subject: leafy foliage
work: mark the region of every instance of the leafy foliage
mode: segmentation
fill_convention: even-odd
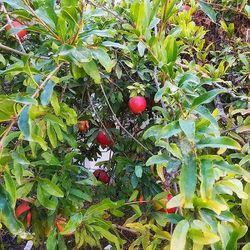
[[[76,248],[102,247],[107,241],[116,249],[126,248],[131,249],[236,249],[250,240],[248,229],[249,221],[250,178],[249,167],[249,131],[250,127],[249,110],[249,73],[250,69],[248,45],[245,41],[249,36],[236,27],[241,24],[231,13],[249,22],[249,6],[246,1],[190,1],[190,6],[176,0],[144,0],[122,1],[117,6],[105,1],[51,1],[3,0],[0,18],[1,27],[0,48],[0,78],[1,82],[0,109],[1,134],[0,145],[0,164],[2,176],[0,190],[1,222],[9,232],[23,239],[32,239],[36,247],[45,244],[48,250],[72,248],[68,239],[74,235]],[[105,185],[98,181],[86,167],[86,159],[97,160],[102,151],[95,138],[101,129],[112,139],[110,159],[96,164],[107,171],[111,178],[110,184]],[[24,201],[29,202],[32,213],[31,234],[25,232],[25,226],[14,215],[15,206]],[[127,105],[129,98],[138,95],[146,96],[147,108],[141,115],[133,115]],[[136,237],[127,244],[122,235],[123,229]],[[78,131],[78,120],[89,125],[82,131]],[[20,27],[11,27],[11,18],[20,21]],[[21,37],[19,31],[26,29],[28,34],[25,38]],[[165,212],[171,208],[178,208],[176,213]],[[174,196],[170,201],[165,198],[169,193]],[[5,30],[7,21],[11,30]],[[248,249],[248,243],[242,249]]]

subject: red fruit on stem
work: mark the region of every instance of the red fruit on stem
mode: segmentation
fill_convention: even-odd
[[[99,170],[95,170],[94,173],[93,173],[97,180],[98,180],[104,183],[105,184],[109,183],[110,178],[106,171],[105,171],[101,169],[97,169]]]
[[[22,202],[16,209],[15,214],[16,212],[16,217],[18,218],[24,213],[30,210],[30,207],[28,203],[26,202]]]
[[[147,105],[146,100],[144,97],[140,96],[137,96],[130,98],[129,103],[129,107],[132,113],[137,114],[141,113],[145,110]]]
[[[175,213],[177,211],[177,207],[172,207],[174,208],[167,208],[166,211],[168,213]],[[168,194],[166,198],[167,200],[168,201],[169,201],[174,197],[170,194]]]
[[[27,33],[27,32],[26,30],[22,30],[17,33],[17,34],[20,39],[23,40]],[[19,27],[23,25],[19,22],[17,21],[12,21],[11,23],[13,27],[17,27],[17,28]],[[6,28],[6,30],[10,30],[12,28],[11,25],[7,25]]]
[[[101,130],[102,131],[99,131],[97,136],[96,138],[98,143],[103,146],[108,146],[112,145],[112,140],[107,136],[105,132]]]
[[[29,211],[26,217],[27,223],[28,228],[31,224],[32,215],[31,211]]]
[[[189,11],[190,7],[189,5],[183,5],[182,7],[182,11],[186,12]]]

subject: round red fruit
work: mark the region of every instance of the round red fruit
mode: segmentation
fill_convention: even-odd
[[[175,213],[177,211],[177,207],[172,207],[174,208],[168,208],[167,207],[166,212],[170,214],[171,213]],[[174,197],[170,194],[168,194],[166,198],[167,200],[168,201],[169,201]]]
[[[98,143],[103,146],[108,146],[112,145],[112,140],[107,136],[105,132],[101,130],[102,131],[99,131],[96,138]]]
[[[19,22],[17,21],[13,21],[12,21],[10,26],[10,24],[6,26],[6,30],[10,30],[12,28],[11,25],[14,27],[18,28],[19,27],[23,25]],[[27,33],[27,32],[26,30],[22,30],[17,33],[17,34],[20,39],[23,40]]]
[[[137,96],[130,98],[129,103],[129,107],[132,113],[137,114],[141,113],[145,110],[147,105],[146,100],[144,97],[140,96]]]
[[[106,171],[105,171],[101,169],[97,169],[99,170],[95,170],[94,173],[93,173],[97,180],[98,180],[104,183],[105,184],[109,183],[110,179],[110,178]]]

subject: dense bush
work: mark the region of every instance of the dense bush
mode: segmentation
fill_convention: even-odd
[[[141,0],[125,1],[115,4],[110,1],[50,0],[3,0],[1,9],[0,66],[1,93],[0,100],[0,158],[1,174],[0,197],[2,232],[2,244],[11,249],[3,239],[6,234],[17,236],[15,244],[23,244],[30,238],[36,247],[45,245],[48,250],[98,247],[102,249],[109,243],[116,249],[169,249],[174,250],[197,249],[249,249],[250,198],[249,145],[250,115],[249,78],[250,69],[249,58],[249,25],[250,7],[246,1],[192,1],[185,3],[175,0]],[[93,173],[85,167],[85,159],[97,160],[101,153],[101,148],[112,149],[109,161],[97,163],[102,170]]]

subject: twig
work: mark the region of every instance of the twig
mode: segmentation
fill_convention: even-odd
[[[4,3],[2,3],[2,9],[6,16],[8,24],[9,24],[11,28],[15,28],[14,27],[12,23],[12,20],[11,20],[7,11],[4,5]],[[14,35],[19,44],[21,49],[24,53],[26,52],[24,48],[20,38],[19,38],[18,34],[16,34]]]
[[[84,8],[84,4],[82,1],[81,5],[80,20],[80,24],[79,22],[78,28],[74,36],[73,35],[73,39],[71,39],[70,44],[74,44],[78,37],[82,28],[83,28],[84,23],[83,22],[83,16]]]
[[[8,25],[8,23],[6,24],[1,28],[0,27],[0,32],[4,30],[5,30]]]
[[[28,7],[33,16],[37,19],[42,26],[49,31],[54,38],[62,43],[63,43],[63,42],[59,36],[52,30],[50,26],[45,23],[36,13],[30,5],[29,1],[25,0],[23,0],[24,4]]]
[[[134,234],[138,234],[139,233],[135,231],[135,230],[127,228],[126,227],[114,224],[112,224],[114,227],[118,229],[123,231],[127,231]]]
[[[155,155],[146,147],[138,140],[123,126],[116,116],[116,115],[113,110],[108,99],[102,84],[100,84],[100,86],[106,101],[109,108],[113,116],[117,123],[131,138],[144,149],[150,153],[151,155]]]
[[[108,136],[109,134],[109,140],[110,138],[113,143],[114,143],[114,142],[111,135],[110,134],[106,127],[102,121],[102,120],[99,115],[95,108],[93,103],[91,99],[91,97],[89,93],[90,92],[87,92],[89,100],[90,103],[93,110],[102,126],[107,134]]]
[[[36,58],[44,59],[47,60],[51,58],[45,56],[41,56],[31,55],[17,50],[7,46],[0,43],[0,49],[2,49],[8,51],[13,52],[19,55],[24,56],[30,56]]]
[[[101,5],[99,5],[95,3],[90,0],[86,1],[88,2],[92,5],[97,8],[100,8],[111,14],[115,17],[121,22],[124,23],[129,23],[121,17],[116,13],[112,11],[105,6]]]

